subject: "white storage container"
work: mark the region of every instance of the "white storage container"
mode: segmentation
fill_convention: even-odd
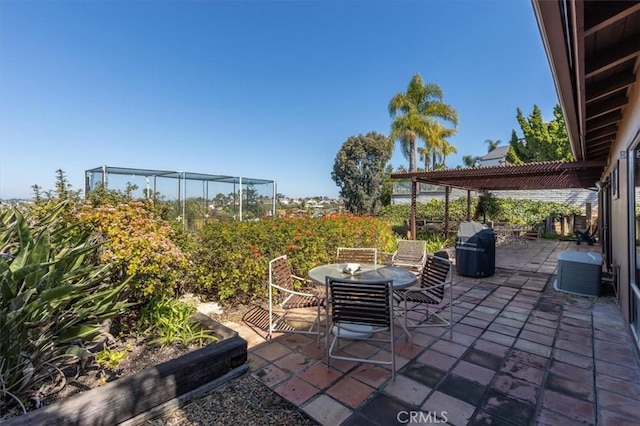
[[[598,296],[600,292],[600,288],[602,268],[602,255],[599,253],[571,251],[563,251],[558,255],[557,278],[553,286],[557,290],[579,295],[592,296]]]

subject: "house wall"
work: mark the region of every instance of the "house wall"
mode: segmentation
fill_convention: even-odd
[[[609,162],[603,177],[610,176],[617,163],[619,168],[619,198],[612,199],[612,260],[614,264],[620,266],[620,277],[619,281],[620,295],[620,304],[625,320],[630,321],[630,284],[632,276],[632,268],[630,256],[631,251],[636,249],[630,245],[630,237],[632,230],[630,226],[630,204],[634,200],[630,197],[629,170],[633,165],[632,158],[625,159],[621,158],[621,152],[629,150],[640,139],[640,73],[636,74],[636,82],[629,94],[629,104],[625,107],[623,118],[619,126],[618,137],[610,153]]]
[[[499,158],[501,159],[480,160],[478,161],[478,165],[481,166],[496,166],[501,165],[505,163],[505,159],[503,158]]]

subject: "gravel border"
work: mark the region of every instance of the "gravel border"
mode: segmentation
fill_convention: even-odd
[[[271,425],[275,426],[288,425],[314,426],[318,424],[295,406],[282,398],[248,372],[242,376],[227,382],[223,385],[207,392],[170,413],[154,419],[148,420],[144,424],[149,426],[214,425]]]

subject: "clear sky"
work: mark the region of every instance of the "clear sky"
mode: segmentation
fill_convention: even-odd
[[[1,0],[0,4],[0,198],[32,197],[31,185],[38,184],[45,190],[53,189],[56,169],[64,170],[75,190],[83,188],[84,170],[104,165],[197,172],[277,180],[278,192],[289,196],[337,196],[339,191],[330,175],[336,155],[348,137],[373,131],[388,134],[391,121],[386,106],[395,93],[405,91],[412,76],[419,72],[425,81],[441,85],[445,101],[457,109],[460,120],[457,135],[449,139],[459,152],[446,160],[450,168],[462,163],[461,156],[486,154],[486,139],[501,139],[507,145],[512,129],[520,130],[515,117],[518,106],[528,115],[536,103],[549,120],[557,98],[530,0],[439,0],[197,1],[71,1]],[[397,147],[391,164],[409,166]]]

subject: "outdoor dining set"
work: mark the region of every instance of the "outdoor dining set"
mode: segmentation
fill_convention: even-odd
[[[244,318],[245,323],[264,329],[269,340],[275,333],[301,333],[314,336],[319,348],[323,335],[325,339],[326,359],[329,370],[333,359],[389,365],[395,381],[395,323],[403,330],[407,340],[411,342],[411,330],[421,327],[448,327],[451,334],[453,325],[452,265],[445,251],[430,254],[426,253],[426,242],[419,240],[398,240],[397,249],[386,263],[379,263],[377,248],[338,247],[335,263],[320,265],[309,270],[307,279],[294,275],[285,254],[269,261],[269,293],[268,310],[258,307],[249,311]],[[342,351],[340,346],[343,341],[362,341],[389,344],[390,357],[366,358]]]

